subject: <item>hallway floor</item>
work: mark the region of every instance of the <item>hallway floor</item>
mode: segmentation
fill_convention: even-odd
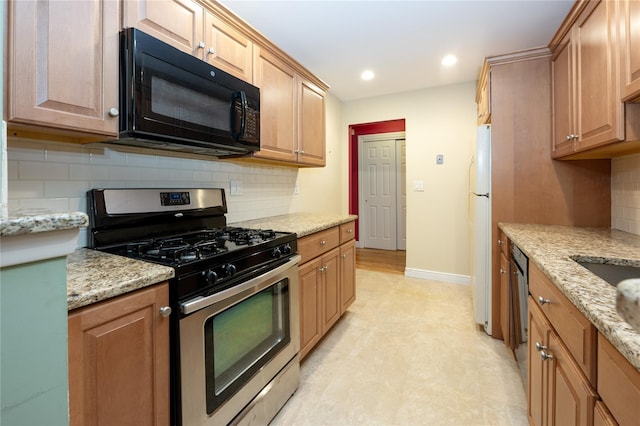
[[[400,274],[361,269],[357,269],[357,299],[341,319],[302,363],[300,387],[273,421],[271,425],[368,425],[527,425],[525,390],[511,352],[502,343],[489,337],[473,323],[470,287],[404,277]]]

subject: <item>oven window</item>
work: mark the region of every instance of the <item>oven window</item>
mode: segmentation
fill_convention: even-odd
[[[284,279],[264,290],[207,319],[204,325],[205,347],[207,410],[210,415],[221,403],[232,395],[280,350],[290,342],[288,280]]]

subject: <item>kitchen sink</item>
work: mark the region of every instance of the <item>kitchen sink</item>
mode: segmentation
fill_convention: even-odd
[[[640,266],[614,264],[608,263],[601,263],[597,262],[576,260],[576,262],[604,280],[605,281],[614,287],[623,280],[633,278],[640,278]]]

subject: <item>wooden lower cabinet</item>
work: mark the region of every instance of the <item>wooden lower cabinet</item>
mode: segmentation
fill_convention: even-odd
[[[616,426],[619,424],[615,420],[606,406],[602,401],[597,401],[594,407],[594,423],[593,421],[594,426]]]
[[[168,306],[168,284],[163,283],[69,312],[68,321],[69,373],[69,399],[70,425],[88,426],[93,425],[169,425],[169,319],[162,316],[160,312],[162,307]]]
[[[528,413],[530,425],[593,425],[594,406],[597,399],[597,394],[586,377],[556,333],[535,301],[530,296],[529,301],[529,381],[529,396]]]
[[[354,233],[338,226],[299,238],[298,249],[303,262],[299,267],[300,309],[300,358],[303,359],[316,345],[338,320],[355,300],[356,296],[355,269],[355,241],[353,237]],[[348,222],[352,228],[354,222]]]
[[[355,300],[356,296],[356,288],[355,265],[356,258],[355,241],[354,239],[340,247],[340,281],[341,285],[340,296],[340,301],[341,307],[340,312],[342,315]]]

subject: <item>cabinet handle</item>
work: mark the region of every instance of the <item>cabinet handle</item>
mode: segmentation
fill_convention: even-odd
[[[197,46],[198,49],[204,49],[205,47],[205,43],[202,41],[200,41]]]
[[[300,154],[304,154],[305,153],[304,150],[298,150],[299,155]]]
[[[498,239],[497,244],[498,242],[498,246],[502,246],[502,240]]]
[[[119,114],[119,110],[117,108],[113,107],[111,109],[110,107],[108,114],[112,117],[117,117]]]
[[[545,351],[546,350],[541,350],[540,352],[540,356],[543,361],[550,359],[553,359],[553,355],[552,354]]]
[[[500,268],[499,272],[501,273],[499,274],[505,274],[507,271],[501,268]]]
[[[353,231],[353,229],[347,229],[346,233],[347,232],[348,233],[352,233]]]
[[[320,245],[324,246],[326,243],[325,239],[324,241],[323,239],[321,242],[320,240]]]
[[[328,268],[328,266],[326,265],[320,268],[319,269],[320,272],[325,272]]]
[[[547,346],[543,345],[539,342],[536,342],[535,345],[537,351],[547,350]]]
[[[545,297],[539,296],[538,301],[540,305],[549,304],[552,302],[548,299],[543,298]]]
[[[207,52],[207,54],[215,54],[216,52],[214,48],[210,47]]]
[[[341,256],[343,259],[347,257],[347,255],[346,254],[342,254]]]
[[[159,311],[160,311],[160,315],[165,318],[169,317],[170,316],[172,312],[172,308],[168,306],[164,306],[166,307],[161,307]]]

